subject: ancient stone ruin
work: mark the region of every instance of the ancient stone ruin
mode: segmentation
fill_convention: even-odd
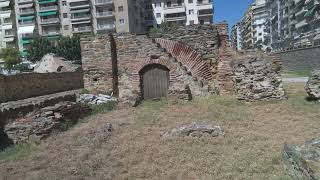
[[[285,98],[285,93],[282,82],[280,71],[281,66],[278,61],[271,60],[270,57],[250,57],[250,56],[243,59],[236,60],[232,62],[234,83],[237,98],[241,100],[252,101],[259,100],[280,99]]]
[[[313,139],[308,141],[303,145],[301,146],[291,145],[285,144],[283,152],[283,156],[285,167],[289,175],[295,180],[316,180],[320,179],[320,138],[315,138]]]
[[[319,100],[320,98],[320,70],[315,70],[313,71],[312,71],[311,75],[308,80],[305,86],[305,89],[309,97],[313,100]]]
[[[115,84],[119,90],[119,100],[134,106],[143,99],[152,99],[161,97],[165,97],[189,100],[196,96],[202,96],[222,94],[236,94],[238,98],[250,101],[256,100],[277,99],[281,99],[285,97],[281,77],[279,71],[281,65],[275,59],[277,58],[266,55],[261,57],[257,54],[251,53],[250,58],[246,59],[238,59],[247,53],[240,54],[232,51],[228,45],[228,41],[227,24],[222,23],[215,25],[197,25],[182,27],[178,27],[156,36],[157,37],[149,37],[145,35],[114,34],[112,39],[108,36],[89,36],[81,38],[82,60],[84,75],[85,89],[94,90],[104,94],[114,92]],[[118,77],[114,75],[114,63],[112,63],[114,58],[116,58],[117,63]],[[112,47],[116,47],[111,52]]]
[[[200,123],[192,123],[190,124],[182,125],[172,129],[168,131],[162,132],[160,136],[164,138],[183,137],[188,137],[186,136],[193,137],[199,137],[197,138],[204,136],[214,137],[223,136],[225,135],[225,133],[222,127],[218,126],[214,126],[206,124]]]
[[[54,132],[58,132],[64,130],[65,126],[69,126],[76,123],[79,119],[87,115],[91,111],[88,105],[81,103],[69,102],[67,101],[58,103],[52,106],[45,107],[34,111],[11,122],[4,126],[4,131],[11,140],[12,140],[14,144],[27,141],[31,138],[35,140],[40,140],[48,136]]]

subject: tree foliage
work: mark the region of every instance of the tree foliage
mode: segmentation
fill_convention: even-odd
[[[61,37],[55,41],[51,41],[46,38],[42,37],[38,37],[34,39],[32,43],[30,45],[28,51],[27,59],[31,61],[31,62],[35,62],[40,61],[43,56],[48,53],[54,53],[68,60],[72,61],[76,63],[81,63],[81,56],[80,39],[77,35],[72,37]]]
[[[161,37],[163,33],[167,32],[175,28],[177,28],[177,25],[173,24],[169,24],[168,22],[162,22],[158,27],[154,27],[150,29],[149,34],[149,36],[154,37]]]
[[[40,37],[33,39],[33,40],[30,45],[28,51],[27,59],[30,61],[36,63],[34,62],[40,61],[43,56],[48,53],[52,53],[50,52],[54,51],[54,47],[50,41],[46,38]]]
[[[15,48],[3,48],[5,49],[1,49],[0,56],[0,57],[4,62],[5,69],[9,70],[9,73],[13,68],[13,67],[21,62],[21,56],[19,50]]]
[[[62,37],[57,40],[55,47],[55,53],[59,56],[63,57],[68,60],[72,61],[78,64],[81,63],[81,53],[80,40],[79,36],[75,36],[71,37]]]

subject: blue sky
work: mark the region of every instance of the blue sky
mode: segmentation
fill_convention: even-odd
[[[246,10],[253,1],[254,0],[214,0],[215,13],[214,16],[215,22],[220,22],[224,20],[226,20],[229,24],[230,29],[231,27],[231,26],[235,24],[242,16],[245,12]]]

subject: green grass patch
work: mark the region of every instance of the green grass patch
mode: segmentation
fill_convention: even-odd
[[[117,104],[117,102],[115,101],[111,101],[98,105],[93,105],[91,106],[92,110],[91,115],[95,115],[98,114],[103,113],[114,110]]]
[[[31,154],[31,152],[35,149],[35,145],[28,143],[22,143],[8,148],[1,152],[0,153],[0,163],[3,163],[12,161],[16,161],[22,159],[27,156]]]

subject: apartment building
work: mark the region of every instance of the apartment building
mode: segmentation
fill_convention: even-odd
[[[247,10],[244,15],[240,22],[241,30],[241,34],[240,32],[242,39],[242,48],[245,49],[253,49],[254,47],[254,38],[252,21],[253,15],[253,6],[251,5]]]
[[[213,24],[213,13],[214,15],[213,0],[154,0],[152,5],[154,10],[154,15],[157,24],[161,24],[163,22],[167,22],[173,24],[185,25],[200,24]]]
[[[254,48],[265,50],[269,48],[270,38],[269,34],[270,32],[268,27],[267,27],[269,16],[269,11],[266,0],[256,0],[252,6],[252,22],[253,38]]]
[[[241,25],[239,22],[235,24],[231,29],[231,36],[230,34],[231,45],[233,49],[238,51],[242,50],[242,42],[241,29]]]
[[[13,7],[13,3],[8,0],[0,0],[0,49],[3,48],[12,47],[16,47],[16,27],[14,21],[14,12],[12,8],[10,7]]]
[[[320,0],[286,0],[282,1],[278,0],[268,0],[269,5],[271,10],[270,29],[272,35],[271,38],[271,45],[274,51],[278,51],[295,48],[318,45],[320,44]]]

